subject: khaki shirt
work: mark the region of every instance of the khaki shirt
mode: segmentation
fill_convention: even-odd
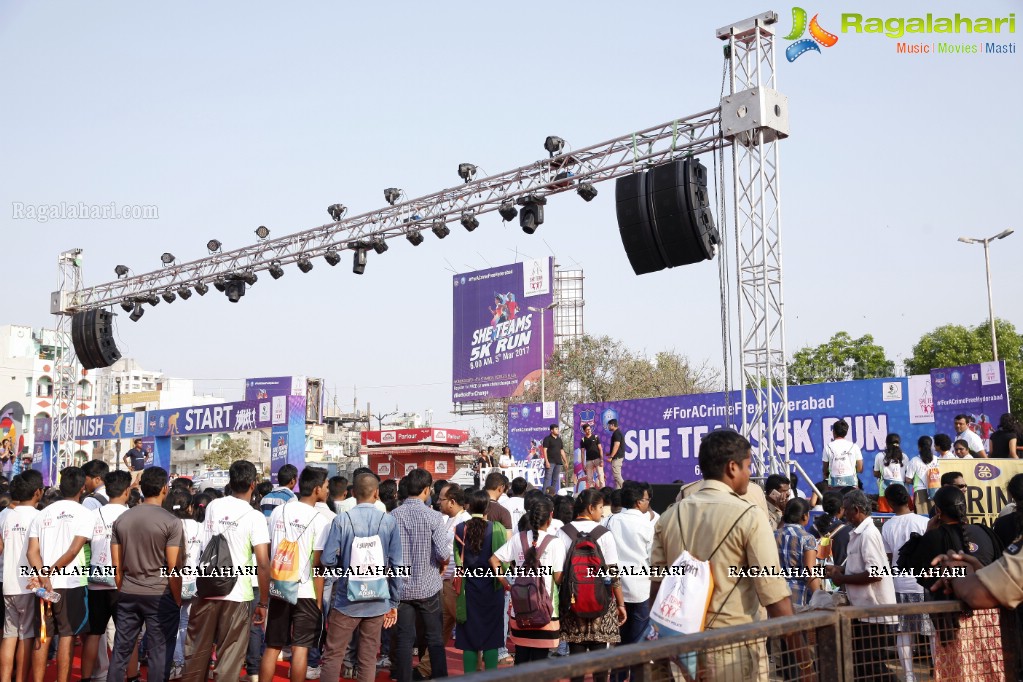
[[[651,567],[666,567],[672,564],[684,548],[700,560],[710,560],[714,586],[707,618],[708,630],[753,622],[762,606],[768,606],[789,598],[790,591],[784,579],[780,575],[779,556],[773,533],[769,527],[766,514],[759,514],[754,510],[744,513],[751,506],[722,482],[708,479],[695,493],[687,491],[684,499],[666,511],[656,523],[651,556]],[[744,567],[775,567],[775,576],[729,577],[729,566]],[[734,523],[734,528],[725,540],[721,541]],[[710,556],[720,544],[714,557]]]
[[[980,581],[1002,606],[1009,608],[1015,608],[1023,602],[1023,553],[1010,554],[1006,552],[1001,558],[985,567],[975,574]]]
[[[763,512],[766,520],[771,521],[771,511],[764,492],[760,486],[752,482],[748,486],[747,493],[739,497],[750,503],[758,506]],[[699,480],[682,487],[679,494],[681,499],[685,498],[702,489],[705,482],[704,480]]]

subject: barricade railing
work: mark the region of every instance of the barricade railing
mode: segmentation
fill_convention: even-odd
[[[1018,618],[1015,611],[992,609],[969,612],[956,600],[815,611],[684,636],[668,637],[565,657],[558,657],[488,672],[481,676],[490,682],[537,682],[555,680],[581,680],[591,675],[594,682],[630,680],[634,682],[745,682],[749,680],[815,682],[925,682],[930,680],[973,682],[1003,681],[1016,682],[1020,679],[1021,644]]]

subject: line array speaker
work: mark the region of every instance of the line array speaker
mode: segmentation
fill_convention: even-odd
[[[113,316],[108,310],[90,310],[88,311],[75,313],[72,319],[72,343],[76,354],[84,369],[91,369],[108,367],[122,357],[113,338]]]

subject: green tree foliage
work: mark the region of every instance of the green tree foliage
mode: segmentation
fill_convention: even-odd
[[[883,347],[875,343],[872,335],[868,334],[854,340],[848,332],[842,331],[837,333],[827,342],[816,347],[805,347],[797,351],[788,367],[788,384],[793,385],[889,377],[893,376],[895,370],[894,363],[887,358]]]
[[[204,464],[211,469],[228,469],[232,462],[239,460],[248,460],[252,457],[248,440],[234,440],[224,436],[213,450],[209,451],[204,457]]]
[[[960,325],[946,325],[925,333],[913,347],[912,355],[906,362],[906,369],[908,374],[928,374],[931,369],[991,361],[993,357],[989,323],[985,321],[973,328]],[[1006,373],[1009,389],[1010,406],[1018,417],[1023,411],[1023,335],[1019,334],[1011,323],[996,318],[996,325],[999,359],[1005,361]]]

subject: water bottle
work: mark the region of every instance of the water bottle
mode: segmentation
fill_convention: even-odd
[[[55,604],[61,600],[61,595],[54,591],[47,591],[44,587],[40,587],[33,590],[33,593],[41,599]]]

